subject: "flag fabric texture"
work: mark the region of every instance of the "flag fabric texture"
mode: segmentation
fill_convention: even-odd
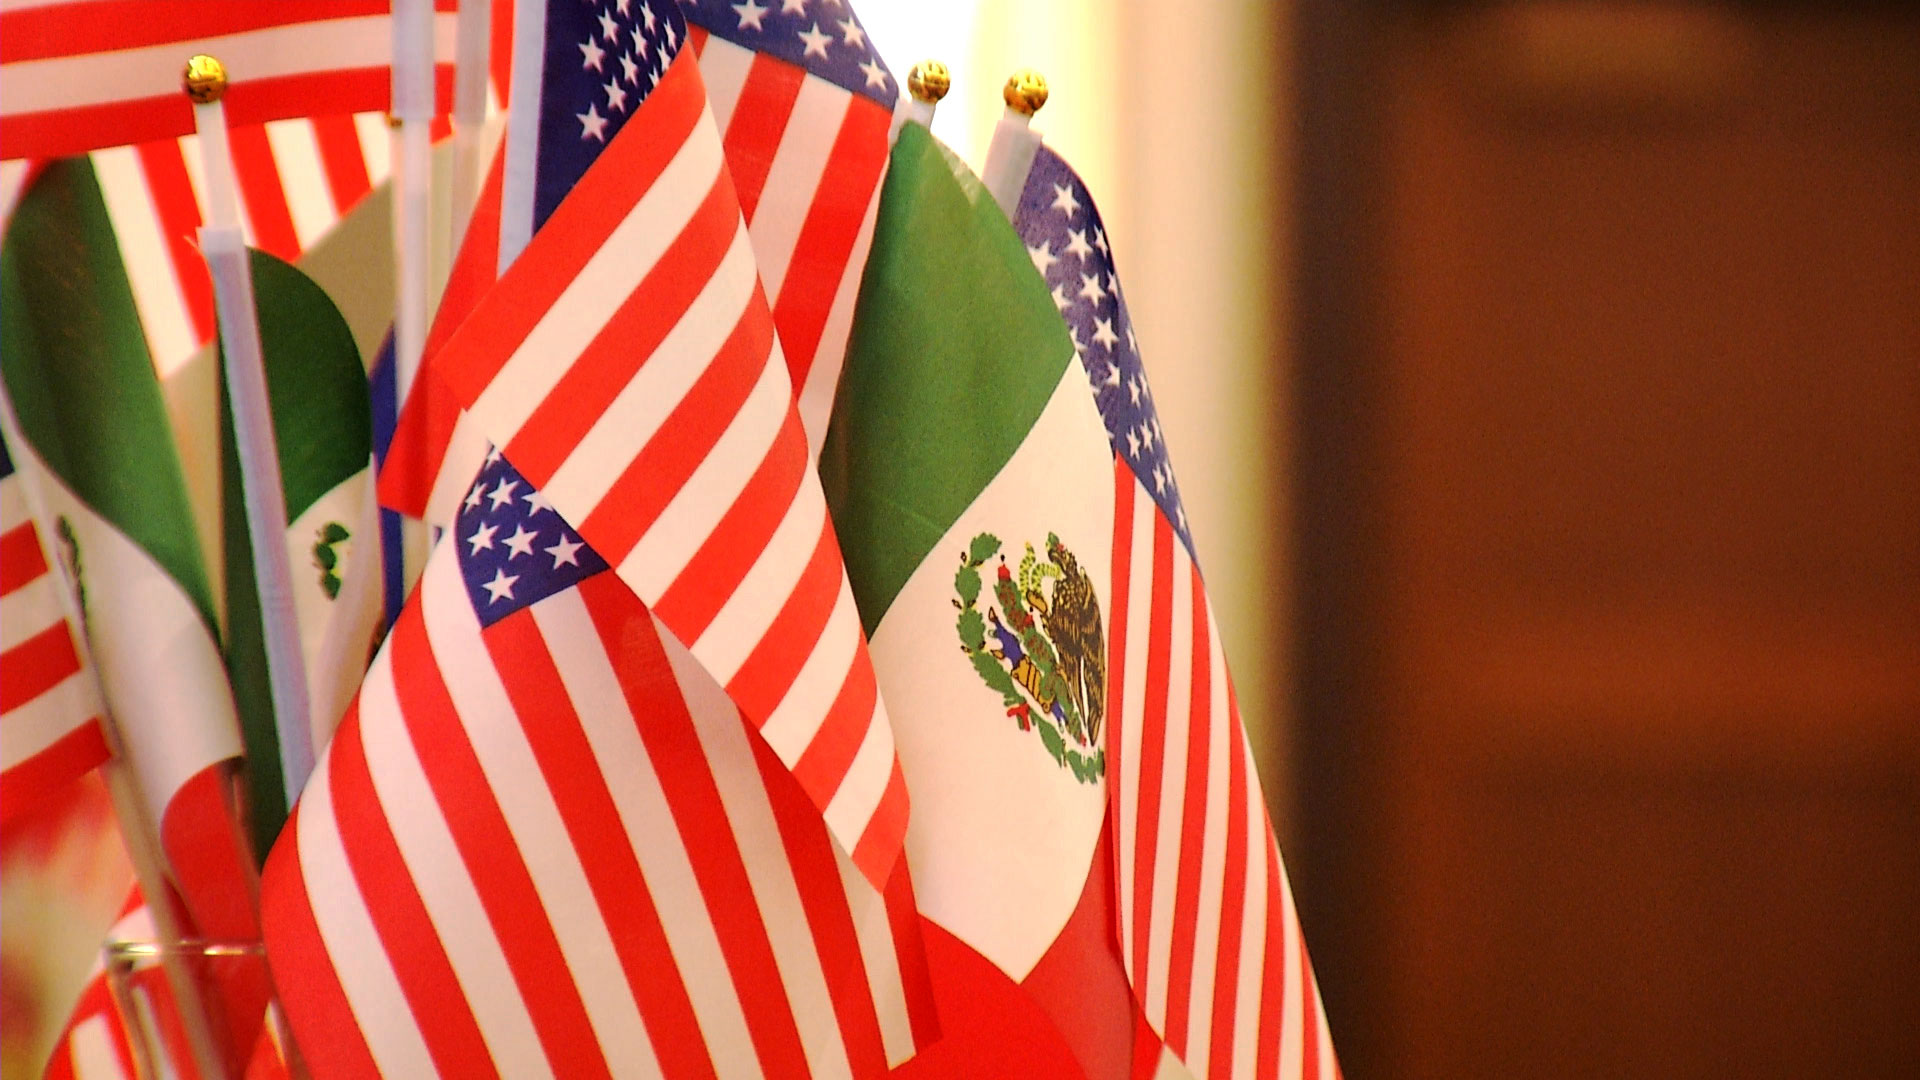
[[[7,158],[57,158],[101,147],[132,145],[187,135],[194,130],[193,112],[180,87],[182,69],[188,56],[206,52],[223,61],[232,80],[224,103],[231,124],[242,126],[316,113],[353,113],[386,109],[389,97],[392,38],[389,0],[315,0],[262,4],[247,0],[58,0],[38,5],[11,5],[0,16],[0,154]],[[436,0],[436,95],[444,111],[451,98],[454,0]]]
[[[688,31],[677,10],[667,8],[645,51],[665,68],[630,123],[615,134],[597,99],[541,137],[607,145],[573,187],[518,186],[511,166],[503,179],[502,250],[509,244],[508,216],[522,199],[551,216],[436,358],[434,367],[483,433],[537,486],[718,680],[820,808],[829,828],[876,887],[883,887],[896,860],[907,817],[906,791],[823,499],[811,468],[787,373],[694,55],[678,48]],[[593,55],[593,48],[570,47],[551,58]],[[610,6],[601,17],[621,27]]]
[[[1023,190],[1014,221],[1034,266],[1044,277],[1085,367],[1112,452],[1108,471],[1114,507],[1107,681],[1111,786],[1118,855],[1118,934],[1126,969],[1149,1031],[1197,1077],[1331,1077],[1338,1072],[1322,1006],[1232,688],[1219,638],[1101,218],[1083,182],[1061,157],[1042,146]]]
[[[58,571],[53,570],[4,441],[0,441],[0,670],[0,830],[16,815],[46,803],[61,787],[96,767],[108,757],[97,685],[82,658],[69,617],[65,583]]]
[[[876,889],[833,843],[806,796],[744,723],[736,706],[527,480],[496,454],[480,475],[454,529],[438,547],[269,861],[262,888],[266,940],[297,1040],[319,1076],[879,1075],[931,1036],[910,889],[903,873]]]
[[[1134,1012],[1110,937],[1110,857],[1101,859],[1108,812],[1105,685],[1113,510],[1110,451],[1066,328],[1004,215],[968,170],[917,123],[907,123],[897,138],[820,469],[914,801],[905,847],[924,918],[948,1040],[972,1033],[981,1046],[924,1075],[965,1075],[968,1057],[1022,1029],[1023,1056],[1065,1052],[1066,1068],[1097,1076],[1125,1075]]]

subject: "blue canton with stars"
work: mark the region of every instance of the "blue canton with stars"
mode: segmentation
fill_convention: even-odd
[[[1047,282],[1087,372],[1114,451],[1128,462],[1192,556],[1193,545],[1127,307],[1122,295],[1101,218],[1080,178],[1062,158],[1043,145],[1038,151],[1015,215],[1015,227],[1035,266]]]
[[[707,30],[712,35],[793,64],[851,92],[867,96],[891,111],[898,93],[893,78],[869,40],[862,25],[846,0],[684,0],[688,21]]]
[[[460,508],[453,533],[442,542],[457,542],[460,569],[470,600],[483,628],[541,600],[578,585],[582,580],[609,569],[608,564],[581,540],[538,491],[496,451],[491,453]]]
[[[536,171],[533,227],[538,230],[659,81],[686,39],[686,23],[676,0],[548,0],[546,11],[546,53],[542,70],[539,149]]]

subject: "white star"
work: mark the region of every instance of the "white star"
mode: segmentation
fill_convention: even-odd
[[[1163,467],[1156,467],[1153,473],[1154,481],[1157,494],[1164,495],[1166,488],[1166,479],[1165,472]]]
[[[519,486],[519,482],[502,479],[497,487],[487,496],[492,504],[491,509],[497,510],[513,502],[512,491]]]
[[[490,595],[490,602],[497,602],[503,599],[513,599],[513,586],[518,579],[518,575],[506,575],[503,569],[496,569],[496,573],[493,579],[483,585]]]
[[[665,30],[665,35],[668,49],[677,48],[679,41],[677,34],[672,23],[668,23]]]
[[[1127,331],[1128,351],[1134,353],[1138,352],[1137,338],[1133,327],[1130,324]]]
[[[1081,208],[1069,185],[1054,185],[1055,197],[1051,207],[1062,210],[1069,219]]]
[[[765,31],[762,22],[768,9],[752,0],[746,0],[745,3],[731,5],[739,20],[737,28],[742,30],[750,28],[756,31]]]
[[[509,552],[509,559],[523,555],[530,555],[533,542],[539,534],[535,532],[528,532],[523,525],[516,525],[515,533],[503,540]]]
[[[1113,331],[1111,321],[1106,319],[1096,318],[1093,336],[1093,341],[1110,350],[1119,341],[1118,337]]]
[[[1065,250],[1066,254],[1072,254],[1084,259],[1090,256],[1092,248],[1087,244],[1085,237],[1085,230],[1069,230],[1070,241]]]
[[[471,545],[469,554],[476,554],[482,550],[491,550],[493,546],[493,538],[497,530],[497,526],[482,523],[466,541]]]
[[[608,121],[597,112],[597,105],[590,104],[589,112],[582,114],[575,114],[577,119],[583,124],[583,130],[582,137],[583,141],[589,138],[595,139],[603,143],[606,141],[605,129]]]
[[[615,44],[619,29],[619,23],[608,13],[602,12],[598,18],[602,31],[604,40],[610,45]]]
[[[1134,430],[1130,429],[1125,433],[1129,448],[1129,456],[1137,459],[1141,451],[1141,444]]]
[[[587,41],[578,46],[583,55],[583,70],[590,69],[597,72],[604,72],[603,65],[605,50],[590,37]]]
[[[1070,307],[1072,302],[1066,293],[1063,284],[1056,284],[1052,289],[1051,294],[1057,308],[1062,311]]]
[[[797,36],[807,44],[802,56],[811,56],[816,55],[823,59],[828,58],[827,47],[833,38],[820,31],[817,21],[812,24],[810,31],[800,31]]]
[[[484,480],[477,482],[462,504],[465,509],[473,509],[479,506],[485,486]]]
[[[805,6],[806,0],[782,0],[782,14],[805,14]]]
[[[617,9],[622,16],[628,16],[632,0],[615,0]]]
[[[1100,284],[1099,275],[1088,275],[1081,275],[1082,286],[1077,295],[1083,297],[1096,305],[1104,298],[1105,293]]]
[[[1104,381],[1104,385],[1112,387],[1116,387],[1120,385],[1120,373],[1118,365],[1114,363],[1110,363],[1108,367],[1107,375]]]
[[[624,80],[631,85],[637,83],[639,72],[639,64],[630,52],[618,58],[622,68]]]
[[[1027,250],[1036,269],[1044,277],[1049,274],[1052,267],[1059,259],[1051,251],[1050,241],[1045,241],[1037,247],[1029,246]]]
[[[642,15],[647,31],[650,32],[654,29],[657,23],[657,19],[655,14],[648,3],[643,2],[641,7]]]
[[[1104,255],[1110,254],[1108,244],[1103,231],[1100,227],[1096,226],[1094,230],[1095,234],[1093,245]]]
[[[845,18],[837,21],[841,29],[843,42],[851,47],[865,49],[867,43],[865,33],[854,18]]]
[[[628,91],[621,86],[617,78],[608,80],[603,87],[608,99],[610,108],[625,113],[627,104]]]
[[[489,443],[487,452],[484,463],[487,465],[491,465],[499,463],[501,459],[500,451],[496,445]]]
[[[1183,505],[1176,506],[1176,515],[1179,524],[1179,528],[1184,531],[1188,528],[1187,521],[1187,517]]]
[[[1148,450],[1151,451],[1158,440],[1157,423],[1152,426],[1146,425],[1142,425],[1143,440]]]
[[[569,540],[564,532],[555,545],[542,549],[553,557],[555,569],[564,564],[579,567],[577,552],[584,546],[581,542]]]
[[[1129,380],[1129,389],[1132,406],[1139,406],[1141,395],[1141,384],[1138,378]]]
[[[529,492],[522,500],[528,504],[528,517],[532,517],[542,510],[552,511],[553,507],[541,491],[536,489]]]
[[[1069,332],[1070,340],[1074,348],[1076,355],[1083,355],[1085,347],[1083,342],[1079,338],[1077,328],[1069,325]]]
[[[865,77],[867,87],[883,90],[887,87],[890,77],[884,68],[876,58],[863,63],[859,65]]]

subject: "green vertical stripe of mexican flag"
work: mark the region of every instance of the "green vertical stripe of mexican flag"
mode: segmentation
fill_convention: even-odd
[[[371,484],[371,412],[362,362],[351,328],[326,293],[300,270],[268,253],[250,252],[258,319],[285,500],[294,591],[316,729],[310,733],[315,754],[362,670],[378,606],[377,588],[369,595],[367,576],[379,572]],[[222,392],[224,566],[226,574],[227,636],[225,654],[248,751],[249,808],[256,851],[267,852],[288,812],[242,488],[229,408]]]
[[[1067,330],[1017,234],[971,173],[917,123],[902,128],[886,179],[839,390],[821,460],[821,474],[864,628],[871,636],[893,599],[936,543],[1009,461],[1047,405],[1074,354]]]

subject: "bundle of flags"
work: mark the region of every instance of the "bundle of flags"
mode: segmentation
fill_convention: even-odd
[[[276,12],[200,2],[84,47],[41,15],[6,14],[5,75],[53,83],[4,113],[6,156],[22,159],[0,259],[6,433],[28,487],[7,509],[6,811],[103,762],[125,780],[125,834],[144,875],[126,927],[263,941],[273,981],[153,982],[178,1030],[166,1052],[182,1073],[360,1075],[1335,1076],[1338,1069],[1103,224],[1080,177],[1043,147],[1010,217],[924,126],[895,120],[898,85],[848,4],[834,0],[517,0],[511,11],[506,129],[466,223],[419,369],[384,433],[367,399],[365,333],[315,253],[344,233],[385,169],[367,121],[312,113],[316,86],[361,110],[386,4],[317,0]],[[212,294],[189,237],[204,199],[176,97],[160,101],[142,63],[214,41],[260,63],[231,113],[285,498],[319,761],[290,808],[270,794],[279,776],[252,564],[217,392],[196,405],[180,377],[213,335]],[[386,508],[427,522],[437,538],[389,625],[379,614],[393,535],[374,518],[374,471]],[[89,989],[54,1062],[129,1062],[129,1033],[103,993]],[[119,62],[128,78],[62,94],[62,86]],[[74,0],[65,12],[117,13],[116,0]]]

